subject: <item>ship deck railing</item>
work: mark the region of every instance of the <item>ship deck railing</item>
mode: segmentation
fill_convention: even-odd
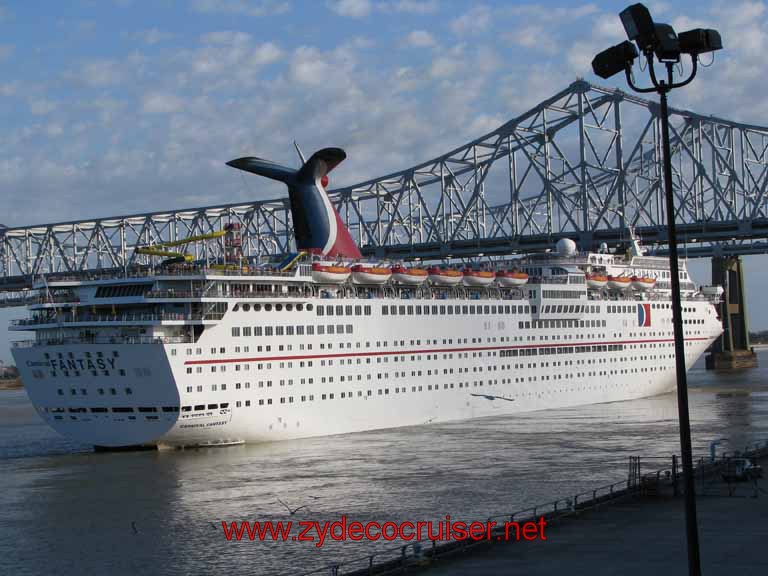
[[[266,268],[254,268],[222,269],[201,266],[197,267],[147,268],[120,270],[111,270],[102,272],[94,271],[78,274],[53,274],[46,277],[49,285],[59,282],[85,282],[145,278],[168,277],[193,277],[224,276],[278,278],[308,277],[310,274],[301,274],[301,270],[297,275],[295,270],[285,272],[276,269]],[[40,287],[45,286],[41,282]]]
[[[87,323],[128,323],[151,322],[178,321],[218,321],[224,317],[224,313],[217,312],[187,314],[179,313],[145,314],[99,315],[70,316],[57,318],[40,318],[36,317],[12,320],[10,326],[28,326],[58,324]]]
[[[193,338],[185,336],[165,336],[161,337],[139,336],[117,336],[99,338],[95,337],[69,338],[53,338],[38,340],[28,340],[14,341],[11,343],[13,348],[28,348],[42,346],[73,345],[94,344],[100,345],[139,344],[191,344],[195,342]]]
[[[277,293],[269,290],[239,291],[222,292],[202,289],[196,290],[183,290],[166,289],[162,290],[153,290],[144,294],[145,299],[194,299],[209,298],[213,299],[268,298],[277,298],[292,297],[306,298],[311,295],[305,291],[291,291],[283,293]]]

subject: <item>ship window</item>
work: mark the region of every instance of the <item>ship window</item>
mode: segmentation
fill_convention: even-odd
[[[205,406],[204,404],[202,405],[195,405],[194,410],[197,411],[205,410]]]
[[[272,309],[272,305],[270,304],[265,304],[264,306],[264,310],[267,311],[271,311]]]
[[[283,336],[284,334],[284,327],[282,326],[276,326],[275,329],[275,335],[278,336]]]
[[[323,316],[324,314],[324,309],[322,306],[318,306],[316,312],[317,316]]]
[[[371,315],[371,307],[370,305],[366,305],[365,307],[364,305],[364,315],[369,316]]]
[[[309,303],[308,303],[306,307],[308,311],[312,311],[313,307],[313,304]]]
[[[389,310],[388,306],[384,305],[386,306],[382,306],[382,315],[388,315],[388,310]]]
[[[329,305],[327,306],[326,307],[326,315],[332,316],[334,313],[334,307],[330,305]]]
[[[238,327],[232,327],[231,332],[232,330],[232,337],[239,337],[240,335],[240,328]]]
[[[135,410],[131,407],[113,407],[112,410],[113,413],[129,413],[134,411]]]
[[[307,335],[314,335],[314,326],[310,325],[306,327],[306,331]],[[311,350],[311,346],[310,344],[310,348]]]

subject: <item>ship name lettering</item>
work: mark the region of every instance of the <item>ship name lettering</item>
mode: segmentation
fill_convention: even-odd
[[[116,365],[115,358],[109,358],[105,359],[99,358],[95,360],[89,359],[51,359],[49,364],[27,363],[29,365],[42,365],[49,366],[56,370],[105,370],[109,367],[114,370]]]

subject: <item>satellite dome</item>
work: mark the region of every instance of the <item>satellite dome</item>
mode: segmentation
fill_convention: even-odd
[[[567,238],[563,238],[558,241],[556,245],[556,249],[559,255],[564,256],[571,256],[577,253],[577,248],[576,243],[572,240]]]

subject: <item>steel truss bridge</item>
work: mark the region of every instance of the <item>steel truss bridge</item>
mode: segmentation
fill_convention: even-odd
[[[657,103],[578,80],[565,89],[488,134],[435,159],[395,173],[330,192],[333,201],[365,255],[398,259],[441,259],[499,255],[551,248],[559,238],[570,237],[586,249],[605,242],[612,246],[627,240],[627,228],[632,225],[645,243],[662,253],[666,242],[659,109]],[[245,255],[258,258],[292,251],[292,232],[288,198],[13,228],[0,228],[0,291],[27,290],[36,274],[77,273],[149,263],[148,256],[135,253],[135,247],[219,232],[227,223],[240,223]],[[672,150],[679,239],[689,256],[732,255],[768,252],[768,128],[740,123],[683,110],[671,109]],[[201,259],[219,259],[225,249],[222,240],[189,244],[190,253]]]

